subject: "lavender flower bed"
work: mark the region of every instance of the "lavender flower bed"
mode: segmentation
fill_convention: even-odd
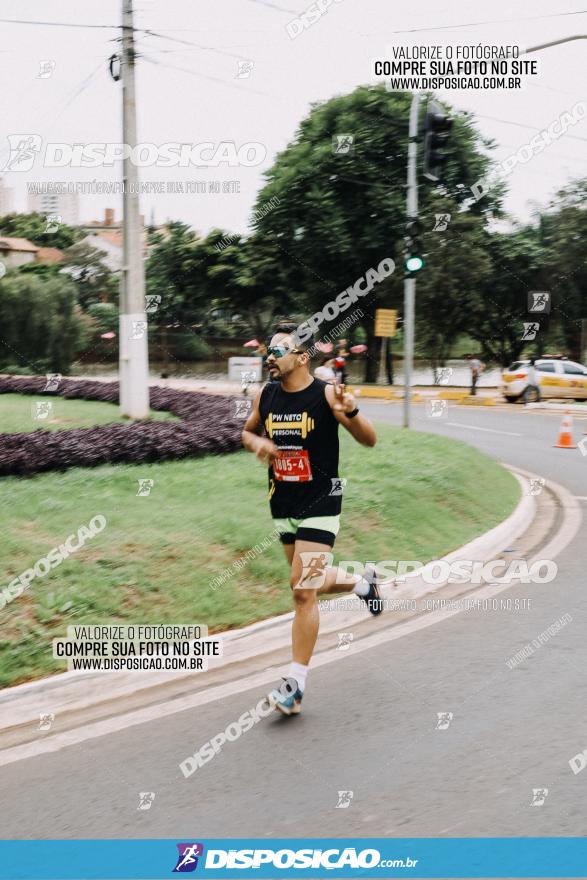
[[[155,387],[150,389],[150,407],[155,410],[171,412],[183,421],[177,422],[144,420],[139,422],[54,431],[38,430],[13,434],[0,434],[0,475],[19,475],[76,467],[86,467],[109,463],[143,463],[198,456],[205,454],[233,452],[241,447],[242,419],[234,418],[234,398]],[[44,377],[0,377],[0,393],[12,393],[42,395],[117,403],[119,394],[118,382],[106,383],[83,380],[61,380],[57,392],[45,392],[46,381]]]

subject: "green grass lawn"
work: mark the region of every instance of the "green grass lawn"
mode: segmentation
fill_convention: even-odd
[[[129,421],[128,419],[120,415],[118,405],[105,402],[68,399],[41,394],[37,395],[3,394],[0,397],[0,432],[9,433],[32,431],[37,429],[54,430],[83,427]],[[37,404],[47,404],[51,404],[51,411],[43,418],[37,417]],[[176,419],[171,413],[151,411],[149,417],[153,419]]]
[[[217,632],[291,610],[287,568],[280,543],[274,543],[214,592],[209,582],[269,534],[272,528],[266,496],[266,472],[253,456],[243,451],[232,455],[147,465],[108,466],[0,480],[0,527],[3,538],[0,589],[97,514],[107,517],[106,529],[44,577],[34,579],[29,589],[0,610],[0,686],[6,686],[66,668],[51,657],[51,638],[65,634],[66,625],[89,623],[200,623]],[[408,559],[424,561],[443,555],[497,524],[511,512],[519,497],[519,486],[510,473],[466,444],[426,434],[379,426],[379,442],[373,450],[360,447],[342,431],[341,474],[347,478],[341,530],[335,549],[335,559],[359,560]],[[139,478],[154,480],[150,496],[137,496]]]

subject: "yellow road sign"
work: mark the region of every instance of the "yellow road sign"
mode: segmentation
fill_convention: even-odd
[[[397,310],[389,309],[376,309],[375,316],[375,336],[380,337],[394,337],[396,332],[397,314]]]

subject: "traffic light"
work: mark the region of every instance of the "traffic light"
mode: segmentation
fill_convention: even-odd
[[[448,157],[445,150],[454,121],[448,117],[442,107],[435,100],[429,100],[424,125],[424,176],[433,181],[437,181],[441,179],[443,167]]]
[[[424,267],[425,263],[422,253],[422,249],[420,241],[420,236],[422,229],[422,225],[418,219],[411,219],[406,223],[405,246],[405,258],[404,263],[406,271],[413,276]]]

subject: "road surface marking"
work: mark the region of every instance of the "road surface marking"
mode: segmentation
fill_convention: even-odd
[[[525,436],[521,433],[518,433],[498,430],[489,428],[470,425],[465,423],[455,422],[446,422],[447,425],[468,428],[474,430],[489,432],[491,433],[518,437]]]

